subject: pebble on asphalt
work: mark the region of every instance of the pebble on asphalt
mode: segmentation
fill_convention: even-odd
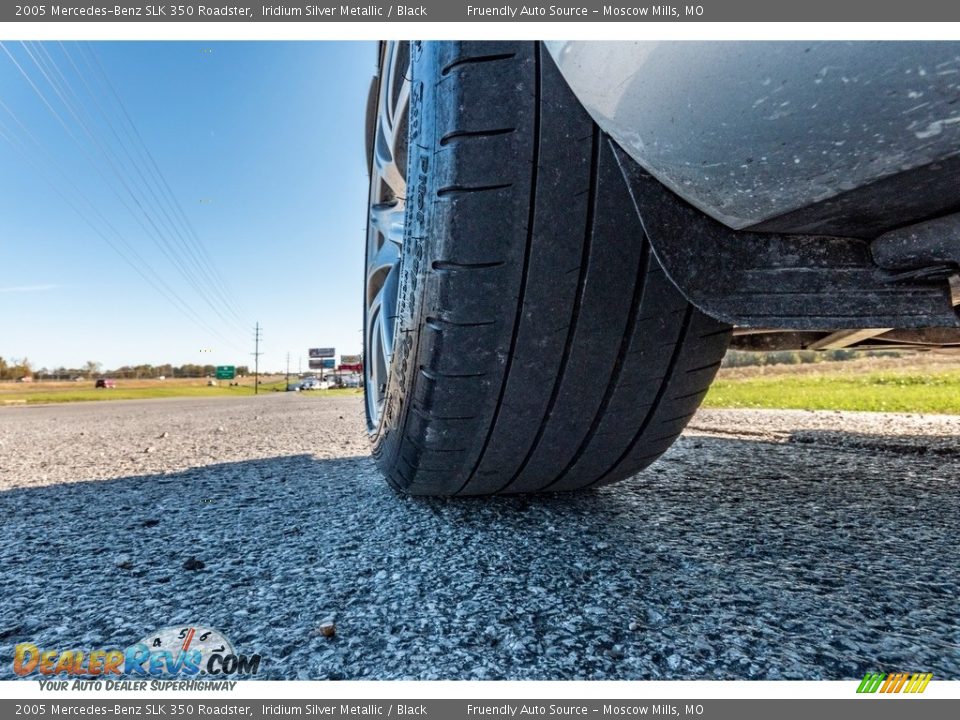
[[[331,622],[327,622],[320,625],[318,628],[319,633],[323,636],[327,638],[333,638],[336,633],[336,628],[335,624]]]

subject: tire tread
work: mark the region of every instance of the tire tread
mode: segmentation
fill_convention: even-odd
[[[397,389],[398,425],[376,437],[374,454],[391,483],[410,494],[477,495],[586,489],[630,477],[657,459],[683,430],[708,389],[729,341],[730,328],[693,308],[663,272],[647,240],[614,157],[612,144],[577,103],[541,43],[444,43],[436,52],[438,110],[430,139],[436,169],[432,184],[434,234],[424,244],[428,261],[418,324],[414,366],[405,387]]]

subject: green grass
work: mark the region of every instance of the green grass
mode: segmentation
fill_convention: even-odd
[[[822,373],[766,376],[730,379],[718,378],[704,400],[704,407],[872,411],[960,414],[960,370],[920,372],[906,370],[858,373],[826,371]],[[115,389],[96,389],[87,384],[83,387],[74,387],[68,383],[57,383],[48,388],[40,384],[28,387],[6,383],[0,391],[0,404],[32,404],[184,397],[239,397],[253,395],[253,385],[208,387],[199,380],[190,383],[149,381],[120,381]],[[303,392],[302,397],[323,398],[335,396],[360,396],[362,392],[354,388]],[[284,384],[282,380],[262,383],[260,394],[273,395],[275,390],[283,392]]]
[[[847,374],[826,374],[746,378],[742,379],[718,379],[711,388],[704,402],[704,407],[719,408],[753,408],[831,410],[960,414],[960,370],[922,374],[907,372],[875,372],[861,375]]]
[[[302,392],[301,395],[307,397],[316,397],[345,396],[363,396],[363,390],[355,388],[333,388],[328,390],[319,390]]]
[[[56,388],[46,389],[36,386],[21,392],[0,392],[0,408],[5,404],[32,404],[151,399],[160,398],[195,397],[238,397],[253,396],[253,385],[231,386],[226,385],[211,387],[203,385],[153,384],[148,387],[124,387],[122,379],[114,389],[96,389],[91,387],[77,388]],[[346,389],[304,392],[304,396],[324,397],[359,394],[358,389]],[[285,385],[283,381],[260,384],[260,394],[274,394],[274,391],[283,392]]]

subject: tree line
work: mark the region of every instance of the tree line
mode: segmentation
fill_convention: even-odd
[[[91,379],[101,377],[124,379],[167,378],[199,378],[216,374],[216,365],[186,364],[176,366],[168,363],[159,365],[143,364],[133,366],[127,365],[112,369],[104,369],[102,363],[95,361],[87,361],[82,367],[66,367],[62,366],[53,368],[43,367],[37,368],[26,358],[11,358],[9,361],[0,356],[0,381],[19,380],[26,378],[37,380],[73,380],[77,378]],[[236,366],[237,376],[250,375],[248,366]]]
[[[827,362],[838,362],[852,360],[861,357],[900,357],[902,352],[891,350],[874,350],[834,349],[832,350],[798,350],[762,352],[729,350],[724,357],[722,365],[729,368],[789,364],[805,364]]]

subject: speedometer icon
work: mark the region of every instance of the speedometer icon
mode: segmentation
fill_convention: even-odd
[[[226,656],[235,654],[232,643],[218,630],[197,625],[190,626],[171,626],[163,628],[141,639],[140,643],[148,648],[152,656],[163,653],[176,664],[178,658],[190,658],[193,662],[189,663],[200,669],[200,674],[205,674],[205,670],[211,656],[216,655]],[[140,665],[148,672],[151,660],[147,659]],[[166,664],[170,670],[170,660]]]

